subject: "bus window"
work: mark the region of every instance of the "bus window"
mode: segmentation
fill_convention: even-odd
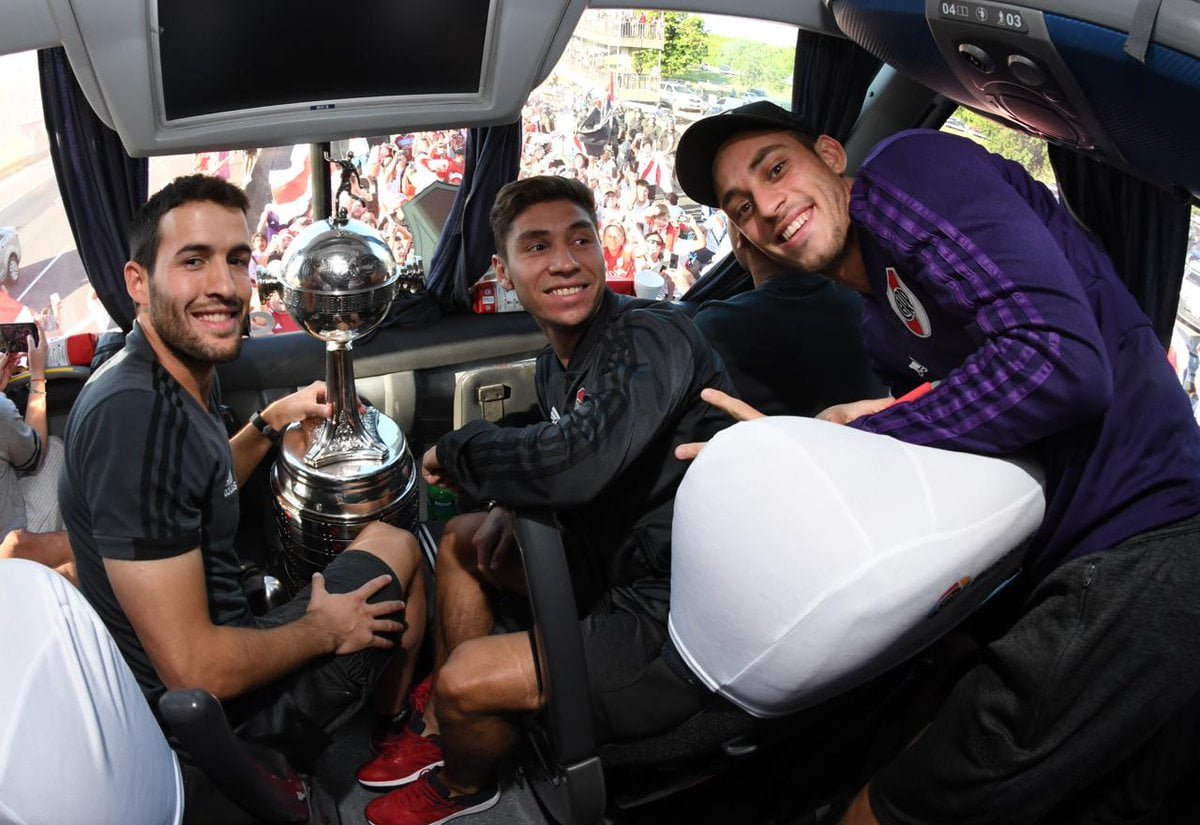
[[[49,151],[48,139],[43,117],[36,51],[0,56],[0,138],[0,268],[0,321],[39,320],[51,339],[86,332],[101,332],[115,327],[90,286],[63,207]]]
[[[465,160],[466,130],[452,129],[429,132],[404,133],[346,140],[361,176],[354,192],[361,200],[342,200],[351,217],[377,229],[387,242],[406,277],[406,289],[418,289],[455,189],[461,183]],[[176,176],[197,173],[216,175],[243,187],[250,202],[250,227],[254,252],[252,274],[256,287],[252,293],[251,333],[255,335],[293,332],[299,329],[283,306],[278,280],[283,258],[293,238],[312,221],[311,196],[311,152],[308,144],[241,150],[225,150],[155,158],[150,161],[150,191],[156,191]],[[404,208],[415,199],[423,205],[437,201],[437,208],[419,208],[421,226],[415,231]],[[340,172],[336,170],[330,176],[335,193],[340,183]]]
[[[681,132],[701,117],[766,97],[789,109],[797,30],[794,26],[724,16],[643,10],[586,10],[554,72],[530,96],[523,112],[523,138],[520,175],[556,174],[578,178],[588,184],[595,196],[611,289],[632,293],[634,272],[649,268],[665,274],[664,293],[678,298],[730,250],[724,216],[692,202],[679,190],[674,171],[674,154]]]

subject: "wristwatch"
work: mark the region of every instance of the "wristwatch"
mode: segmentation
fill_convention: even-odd
[[[273,443],[277,443],[282,436],[282,432],[273,428],[262,416],[259,411],[252,413],[249,419],[249,424],[257,429],[262,435]]]

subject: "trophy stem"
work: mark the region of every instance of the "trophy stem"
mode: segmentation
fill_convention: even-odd
[[[377,431],[377,411],[370,407],[360,415],[354,379],[353,362],[349,351],[352,347],[351,342],[326,341],[326,385],[327,399],[333,406],[333,417],[317,426],[312,444],[303,461],[312,468],[347,460],[383,460],[389,451]]]
[[[361,429],[355,386],[355,379],[352,358],[350,354],[352,343],[344,342],[326,341],[326,377],[327,399],[333,406],[333,420],[337,420],[343,410],[356,430]]]

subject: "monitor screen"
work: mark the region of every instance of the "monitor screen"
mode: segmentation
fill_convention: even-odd
[[[479,0],[341,0],[333,5],[323,0],[210,0],[201,2],[158,0],[159,54],[166,120],[289,104],[305,104],[315,110],[333,107],[337,101],[357,98],[479,93],[488,14],[493,4]]]

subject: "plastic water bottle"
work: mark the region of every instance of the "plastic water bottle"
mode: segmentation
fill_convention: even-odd
[[[429,521],[447,521],[457,513],[457,496],[450,490],[433,485],[427,485],[427,515]]]

